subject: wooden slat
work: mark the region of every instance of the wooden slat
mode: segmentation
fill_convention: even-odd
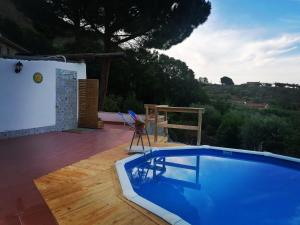
[[[158,122],[158,126],[161,127],[166,127],[167,124],[168,126],[168,121],[161,121],[163,122]]]
[[[197,131],[199,129],[198,126],[186,125],[173,124],[169,124],[164,122],[160,123],[158,123],[159,128],[160,127],[167,128],[176,129],[191,130]]]

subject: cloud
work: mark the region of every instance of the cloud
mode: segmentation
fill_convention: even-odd
[[[299,65],[300,55],[298,48],[300,44],[300,33],[285,33],[266,37],[266,33],[264,29],[260,28],[253,29],[233,28],[230,29],[219,27],[214,19],[196,29],[191,36],[181,43],[162,53],[163,53],[186,62],[189,67],[195,71],[197,77],[202,76],[206,76],[211,82],[219,82],[220,77],[226,75],[232,77],[236,83],[243,83],[248,81],[279,82],[300,83],[300,69]]]
[[[240,63],[249,63],[253,64],[257,66],[264,66],[271,62],[273,62],[287,55],[286,53],[288,53],[296,49],[298,44],[300,43],[300,34],[294,35],[287,34],[281,36],[265,40],[255,41],[250,40],[243,44],[240,49],[241,53]]]

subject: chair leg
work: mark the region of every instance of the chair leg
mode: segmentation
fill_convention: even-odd
[[[130,146],[129,151],[130,152],[132,147],[133,141],[135,137],[136,132],[134,130],[134,134],[133,134]]]
[[[142,136],[138,135],[137,145],[138,147],[139,143],[141,137]]]
[[[144,152],[144,145],[142,136],[141,135],[141,141],[143,150]]]
[[[148,129],[145,130],[148,142],[148,143],[151,148],[151,145],[149,137],[147,130]]]

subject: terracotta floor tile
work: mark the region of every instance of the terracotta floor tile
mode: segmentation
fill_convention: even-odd
[[[23,225],[53,225],[55,221],[43,199],[33,183],[33,179],[37,178],[73,163],[89,157],[98,153],[129,141],[133,132],[121,125],[105,125],[105,129],[84,133],[55,132],[44,134],[17,138],[5,140],[0,140],[0,225],[20,225],[18,217],[15,215],[20,215]]]
[[[23,213],[19,215],[22,225],[57,225],[57,223],[50,212],[48,208],[43,205],[37,205],[33,207],[33,208],[25,210]]]
[[[8,216],[2,217],[0,215],[0,225],[21,225],[17,216],[16,216],[10,215],[12,216]]]

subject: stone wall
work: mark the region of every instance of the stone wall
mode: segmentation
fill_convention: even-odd
[[[77,72],[72,71],[57,69],[56,72],[56,121],[55,130],[60,131],[64,130],[73,129],[77,127]]]

